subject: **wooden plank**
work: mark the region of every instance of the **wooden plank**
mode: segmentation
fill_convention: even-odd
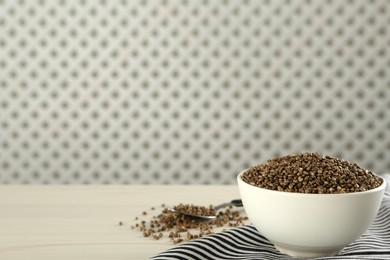
[[[18,186],[0,186],[0,259],[14,260],[29,259],[129,259],[145,259],[173,246],[167,238],[157,241],[150,238],[144,238],[141,233],[130,228],[135,222],[135,217],[140,216],[143,211],[159,206],[163,203],[174,205],[181,202],[202,205],[216,204],[231,200],[239,197],[237,186],[175,186],[144,186],[140,185],[134,186],[56,186]],[[118,222],[124,222],[121,227]]]

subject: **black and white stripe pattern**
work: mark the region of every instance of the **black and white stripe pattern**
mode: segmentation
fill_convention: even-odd
[[[281,253],[275,249],[272,243],[258,233],[256,229],[251,225],[235,228],[227,231],[215,234],[177,246],[151,258],[152,260],[185,259],[291,259],[291,257]],[[314,259],[390,259],[390,174],[384,176],[388,183],[386,189],[384,199],[377,217],[368,231],[359,239],[342,250],[338,256],[330,257],[322,257]]]

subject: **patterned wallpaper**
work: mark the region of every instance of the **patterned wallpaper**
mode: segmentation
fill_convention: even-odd
[[[353,161],[377,173],[390,172],[390,1],[344,0],[337,1],[247,0],[234,0],[88,1],[65,0],[57,1],[32,0],[21,1],[1,0],[0,5],[0,183],[132,184],[150,183],[169,184],[234,184],[236,175],[245,168],[280,155],[306,151],[316,151]]]

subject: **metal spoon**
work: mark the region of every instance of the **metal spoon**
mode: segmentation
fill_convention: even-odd
[[[202,221],[207,221],[215,219],[217,217],[217,213],[216,215],[210,215],[206,216],[204,215],[200,215],[192,214],[188,212],[178,210],[174,208],[169,208],[170,211],[174,212],[188,216],[195,218]],[[219,209],[224,208],[230,206],[240,207],[243,206],[242,201],[241,199],[238,199],[228,202],[215,206],[214,209],[217,212]]]

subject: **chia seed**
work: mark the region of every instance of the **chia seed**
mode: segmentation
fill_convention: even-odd
[[[241,177],[243,181],[251,185],[267,189],[285,192],[326,194],[335,193],[344,193],[361,192],[377,188],[383,183],[383,179],[371,172],[354,163],[341,159],[316,153],[298,153],[269,160],[264,163],[252,167],[243,173]]]

